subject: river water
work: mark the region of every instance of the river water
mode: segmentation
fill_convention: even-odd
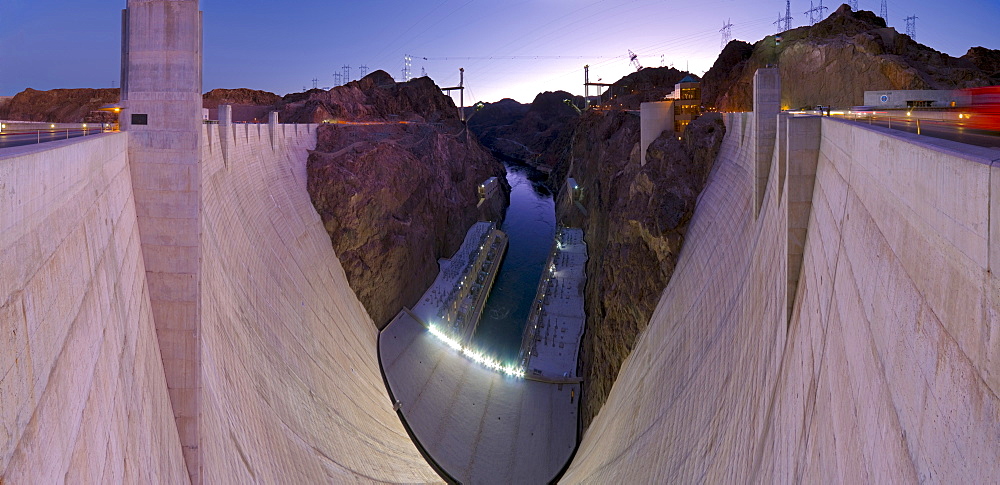
[[[507,164],[507,180],[511,186],[510,205],[501,228],[509,237],[509,244],[506,256],[491,293],[485,305],[481,320],[473,339],[473,345],[481,351],[506,363],[512,363],[516,361],[520,347],[522,335],[545,263],[553,243],[555,231],[555,214],[552,194],[542,183],[546,176],[528,167]]]

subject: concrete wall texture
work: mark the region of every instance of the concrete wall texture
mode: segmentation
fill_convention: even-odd
[[[381,376],[377,359],[377,329],[354,294],[306,190],[306,151],[315,147],[316,125],[277,125],[273,150],[268,125],[207,125],[202,150],[204,191],[202,324],[203,394],[202,450],[204,483],[342,483],[350,480],[413,483],[440,480],[411,442],[394,410]],[[223,159],[219,131],[231,134],[228,163]]]
[[[189,473],[193,482],[200,483],[200,448],[197,440],[200,423],[201,369],[200,289],[202,282],[198,264],[202,259],[200,237],[203,196],[199,155],[202,116],[202,23],[197,0],[129,0],[123,18],[121,129],[129,133],[128,153],[139,225],[140,238],[157,335],[172,344],[161,353],[166,371],[167,385]]]
[[[196,431],[173,421],[196,411],[171,404],[166,383],[168,374],[190,374],[192,367],[172,364],[165,371],[160,356],[191,354],[191,341],[154,329],[154,313],[150,300],[127,155],[128,134],[110,134],[7,150],[0,157],[0,332],[0,412],[0,478],[11,483],[51,483],[63,480],[90,483],[140,482],[179,483],[188,481],[180,436],[199,444],[199,479],[209,483],[378,481],[412,483],[439,480],[409,438],[391,405],[377,363],[377,330],[351,289],[306,191],[306,151],[315,145],[315,125],[276,125],[273,131],[268,125],[204,125],[201,150],[203,182],[201,320],[200,426]],[[230,133],[229,162],[223,159],[220,132]]]
[[[0,375],[0,480],[15,483],[178,483],[188,480],[173,418],[152,317],[126,150],[127,134],[107,134],[0,151]]]
[[[692,481],[723,482],[981,482],[1000,477],[1000,334],[1000,279],[989,269],[999,267],[1000,153],[824,118],[818,131],[799,119],[780,119],[778,143],[758,218],[754,218],[756,134],[746,115],[729,115],[727,139],[692,221],[685,250],[644,335],[622,368],[610,397],[586,435],[563,481],[609,483]],[[801,229],[802,209],[809,212],[796,292],[786,286]]]

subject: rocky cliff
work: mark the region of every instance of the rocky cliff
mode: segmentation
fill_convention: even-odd
[[[324,92],[312,92],[286,103],[282,111],[284,120],[310,121],[335,118],[338,122],[325,124],[319,128],[317,149],[309,154],[308,166],[308,191],[324,223],[352,287],[380,329],[404,306],[411,306],[436,278],[438,258],[451,256],[460,245],[468,228],[478,220],[500,220],[510,190],[506,185],[504,167],[470,135],[458,117],[458,109],[428,77],[397,84],[384,72],[378,71],[358,81]],[[503,197],[478,209],[477,185],[495,175],[504,185]]]
[[[267,122],[269,112],[274,111],[282,100],[280,96],[270,92],[245,88],[231,89],[212,89],[203,95],[203,107],[209,109],[209,119],[218,119],[217,107],[222,104],[232,105],[232,120],[238,122]]]
[[[559,162],[562,154],[549,148],[555,146],[562,146],[568,144],[562,139],[567,137],[572,124],[579,116],[579,110],[573,106],[583,107],[583,98],[564,91],[539,93],[530,105],[523,105],[513,100],[505,99],[495,103],[489,103],[469,117],[469,127],[480,139],[483,145],[502,158],[520,162],[544,171],[549,171]]]
[[[57,89],[42,91],[29,88],[17,94],[6,103],[0,106],[0,119],[57,123],[104,122],[113,122],[117,116],[111,113],[94,111],[104,105],[119,102],[119,90],[115,88],[95,89],[86,88],[74,89]]]
[[[639,116],[623,111],[591,111],[584,115],[573,133],[568,166],[557,171],[558,177],[572,176],[582,189],[582,200],[575,204],[566,188],[559,191],[557,208],[559,222],[583,228],[590,254],[586,270],[585,304],[587,319],[580,355],[579,370],[586,383],[581,412],[582,426],[586,428],[602,406],[617,376],[622,363],[629,354],[646,325],[674,269],[697,198],[707,179],[725,132],[721,117],[716,114],[705,115],[694,122],[680,140],[672,134],[661,136],[650,145],[645,166],[639,164]]]
[[[608,108],[638,110],[642,102],[658,101],[663,99],[672,92],[676,84],[686,76],[699,80],[698,76],[670,67],[645,68],[625,76],[614,83],[601,94],[601,105]]]
[[[848,5],[844,5],[820,23],[783,32],[780,45],[776,45],[774,36],[765,37],[752,46],[740,41],[733,41],[725,49],[713,67],[704,75],[703,104],[724,111],[748,111],[752,109],[752,78],[756,70],[769,64],[777,64],[782,78],[782,105],[787,108],[821,105],[848,107],[863,104],[863,92],[868,90],[919,89],[952,89],[997,84],[1000,80],[1000,51],[976,47],[961,57],[955,58],[923,45],[887,26],[884,20],[869,11],[852,12]]]
[[[220,88],[211,90],[203,95],[203,106],[206,108],[216,108],[221,104],[245,105],[262,106],[272,107],[281,101],[281,97],[273,93],[265,91],[245,88],[229,89]]]

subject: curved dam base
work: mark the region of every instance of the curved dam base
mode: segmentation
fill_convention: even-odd
[[[554,479],[570,459],[576,447],[579,383],[553,384],[510,377],[488,369],[464,356],[431,334],[423,324],[404,310],[382,332],[379,339],[380,354],[386,379],[402,416],[422,448],[452,479],[464,483],[545,483]]]

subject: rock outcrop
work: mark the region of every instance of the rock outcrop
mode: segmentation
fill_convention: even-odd
[[[455,106],[428,77],[397,84],[385,73],[379,70],[360,80],[325,92],[313,92],[287,103],[283,109],[285,119],[305,121],[335,117],[339,121],[319,127],[317,148],[308,157],[308,189],[313,202],[324,223],[351,285],[377,326],[382,327],[404,306],[412,306],[437,275],[437,258],[450,256],[460,245],[468,228],[478,220],[500,220],[508,195],[504,167],[466,131]],[[501,198],[478,208],[477,186],[491,176],[497,176],[505,189]]]
[[[233,89],[212,89],[203,95],[203,107],[209,109],[209,119],[218,119],[217,109],[220,104],[227,104],[232,106],[232,119],[236,122],[267,122],[269,112],[274,111],[282,98],[276,94],[266,91],[243,88]]]
[[[564,91],[539,93],[530,105],[523,105],[511,99],[505,99],[495,103],[489,103],[469,117],[469,127],[480,139],[483,145],[502,158],[523,163],[543,171],[551,171],[564,154],[550,147],[568,146],[568,138],[572,125],[579,117],[578,107],[583,107],[583,98]]]
[[[787,108],[825,105],[848,107],[862,104],[865,90],[953,89],[996,84],[1000,78],[997,69],[1000,52],[980,47],[974,48],[961,58],[955,58],[923,45],[887,26],[884,20],[869,11],[853,12],[848,5],[843,5],[824,20],[812,26],[804,26],[783,32],[780,45],[776,45],[774,36],[765,37],[748,49],[747,44],[740,41],[731,42],[705,77],[703,88],[703,104],[721,111],[750,111],[752,107],[752,81],[754,72],[759,68],[773,64],[778,66],[782,80],[782,105]]]
[[[105,122],[114,122],[117,116],[112,113],[96,111],[101,106],[118,102],[120,96],[118,88],[93,89],[89,88],[69,89],[55,89],[44,91],[29,88],[16,95],[0,107],[0,119],[11,120],[58,123]]]
[[[625,76],[614,83],[601,94],[601,106],[617,109],[638,110],[643,102],[663,100],[686,75],[698,80],[698,76],[670,67],[645,68]]]
[[[281,97],[273,93],[265,91],[245,88],[229,89],[218,88],[210,91],[203,95],[203,108],[216,108],[221,104],[244,105],[265,106],[272,107],[281,101]]]
[[[378,70],[359,80],[326,91],[318,89],[286,95],[279,104],[280,112],[279,117],[284,122],[318,123],[343,120],[358,121],[458,122],[458,108],[450,98],[442,94],[439,87],[428,77],[416,78],[404,83],[396,83],[388,73]]]
[[[660,137],[649,147],[645,167],[639,164],[639,118],[632,113],[616,111],[587,111],[572,136],[571,158],[565,171],[582,189],[581,211],[564,187],[558,194],[558,220],[565,225],[583,227],[591,256],[587,264],[587,280],[585,302],[587,321],[580,353],[579,371],[586,383],[581,412],[582,426],[586,427],[601,408],[616,378],[623,361],[628,356],[649,320],[662,292],[672,275],[697,198],[707,179],[725,132],[720,115],[708,114],[693,122],[680,141],[671,132]]]

